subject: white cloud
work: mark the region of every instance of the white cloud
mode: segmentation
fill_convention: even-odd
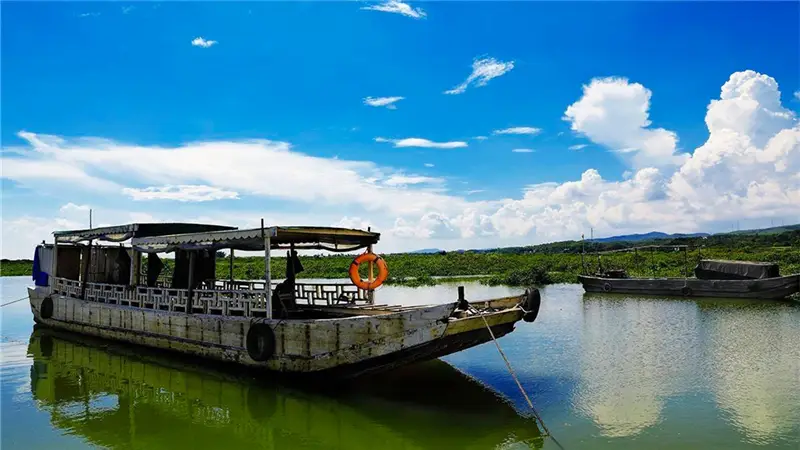
[[[795,99],[800,100],[800,90],[796,91],[795,90],[794,95]]]
[[[256,226],[261,214],[271,214],[267,222],[324,225],[342,222],[359,226],[368,223],[383,236],[379,251],[402,251],[427,246],[448,249],[531,244],[548,241],[578,238],[592,226],[598,236],[659,230],[671,232],[720,231],[722,222],[775,219],[795,224],[800,216],[800,126],[794,114],[780,105],[777,82],[765,75],[749,71],[734,73],[721,89],[719,100],[712,101],[705,115],[710,138],[679,164],[631,168],[622,180],[604,178],[597,169],[588,169],[576,180],[559,183],[539,183],[528,186],[521,195],[484,201],[448,193],[444,180],[380,166],[370,162],[315,157],[301,153],[287,143],[260,140],[199,142],[172,147],[139,146],[95,138],[72,139],[21,132],[26,148],[2,149],[2,176],[53,199],[69,188],[72,204],[43,218],[8,215],[6,205],[13,200],[4,199],[3,257],[29,257],[30,247],[57,228],[81,228],[87,225],[86,203],[112,202],[121,212],[101,211],[98,223],[124,223],[134,218],[218,222],[239,226]],[[210,202],[203,217],[175,208],[168,211],[133,212],[140,203],[131,202],[123,189],[169,185],[202,185],[256,199],[259,212],[210,209],[231,202]],[[621,149],[635,146],[627,140],[656,132],[648,126],[629,132],[642,124],[642,115],[626,115],[633,122],[621,123],[622,136],[612,148]],[[281,200],[301,207],[313,205],[313,213],[280,214],[272,211]],[[599,135],[590,132],[587,136],[594,141]],[[622,157],[637,156],[641,149]],[[273,183],[264,180],[287,180]]]
[[[86,194],[98,194],[110,199],[117,195],[172,199],[189,195],[188,189],[140,189],[141,186],[204,186],[202,196],[230,197],[235,194],[326,205],[351,205],[371,211],[391,211],[395,214],[420,214],[432,207],[447,210],[460,208],[464,203],[458,199],[440,193],[441,187],[431,188],[418,187],[413,189],[394,184],[403,177],[413,181],[417,175],[375,165],[371,162],[309,156],[294,150],[289,143],[263,140],[198,142],[172,147],[136,146],[95,138],[67,139],[21,131],[18,135],[30,145],[22,158],[16,154],[2,154],[3,177],[39,191],[55,195],[61,193],[67,185]],[[438,148],[454,148],[466,145],[462,143],[436,143],[419,139],[406,139],[395,142],[396,147],[418,146]],[[283,182],[265,182],[265,180],[287,180]]]
[[[476,136],[472,139],[483,141],[483,140],[487,140],[489,138],[486,136]]]
[[[387,143],[392,143],[396,148],[413,147],[446,149],[462,148],[467,147],[467,143],[462,141],[438,142],[434,142],[427,139],[419,138],[391,139],[376,137],[374,142]]]
[[[125,6],[121,7],[122,14],[128,14],[135,9],[135,6]]]
[[[532,153],[536,151],[532,149],[523,148],[519,148],[517,149],[513,149],[512,152],[517,153]]]
[[[542,129],[531,127],[512,127],[510,128],[502,129],[493,131],[493,134],[498,135],[535,135],[540,133]]]
[[[471,85],[474,87],[480,87],[484,86],[492,79],[503,75],[510,71],[514,68],[514,61],[505,62],[499,61],[494,58],[484,58],[478,59],[476,58],[472,65],[472,72],[465,81],[452,89],[444,92],[446,94],[462,94]]]
[[[238,199],[238,192],[231,191],[211,186],[195,185],[166,185],[164,186],[141,188],[123,188],[122,192],[137,201],[160,200],[171,200],[185,202],[198,202],[228,199]]]
[[[383,183],[385,186],[401,186],[421,184],[437,184],[445,182],[440,178],[421,176],[411,176],[400,174],[395,174],[388,177]]]
[[[78,205],[71,202],[62,206],[59,211],[63,215],[68,215],[77,213],[80,214],[88,214],[91,209],[89,205]]]
[[[651,128],[649,117],[651,91],[637,83],[630,83],[626,78],[595,78],[588,85],[584,85],[582,98],[568,107],[565,113],[564,120],[570,121],[572,130],[584,135],[594,142],[613,149],[626,149],[624,157],[635,167],[659,167],[679,165],[686,161],[689,155],[677,152],[678,137],[674,132],[659,128]]]
[[[213,40],[207,40],[202,37],[197,37],[191,41],[191,45],[204,48],[208,48],[218,43],[217,41]]]
[[[369,10],[400,14],[410,18],[419,19],[426,17],[425,11],[420,8],[412,8],[409,4],[396,0],[388,0],[387,2],[360,8],[363,10]]]
[[[430,163],[425,163],[424,166],[430,168],[434,167],[434,164]]]
[[[475,189],[477,190],[472,190],[466,191],[466,195],[471,195],[484,192],[486,191],[481,189]]]
[[[395,96],[393,97],[366,97],[363,101],[365,105],[376,107],[385,107],[388,109],[396,109],[395,103],[405,98],[401,96]]]
[[[100,13],[98,12],[90,12],[86,13],[83,13],[79,14],[79,17],[83,18],[90,17],[96,17],[100,16]]]
[[[589,146],[586,144],[576,144],[578,145],[573,145],[568,147],[569,150],[578,151]]]

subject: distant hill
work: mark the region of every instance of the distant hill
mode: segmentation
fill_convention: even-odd
[[[416,254],[433,254],[442,252],[442,250],[434,248],[430,248],[428,249],[422,249],[409,252],[409,253]]]
[[[680,233],[670,234],[654,231],[649,233],[624,235],[593,239],[594,242],[636,242],[653,240],[658,239],[665,239],[688,238],[711,236],[707,233],[698,233],[682,234]]]
[[[757,235],[774,234],[778,234],[789,231],[800,230],[800,224],[796,224],[794,225],[790,225],[758,229],[743,230],[724,233],[722,234],[741,235]]]

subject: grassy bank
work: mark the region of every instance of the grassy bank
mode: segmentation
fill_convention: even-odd
[[[596,271],[599,263],[604,268],[624,268],[633,276],[683,276],[684,267],[692,269],[699,258],[763,261],[779,262],[783,274],[800,273],[800,247],[741,248],[717,247],[687,252],[673,250],[643,251],[605,255],[599,258],[595,255],[585,254],[583,265],[579,253],[534,253],[520,254],[491,252],[483,253],[411,254],[396,254],[384,255],[391,272],[387,284],[430,285],[440,282],[435,277],[460,277],[481,276],[480,281],[489,284],[522,285],[576,282],[584,266],[588,272]],[[345,278],[352,256],[335,255],[331,256],[308,256],[301,259],[306,270],[300,274],[300,278]],[[260,279],[264,272],[264,262],[262,257],[239,257],[234,260],[234,277],[238,279]],[[0,265],[2,276],[31,275],[32,261],[3,261]],[[273,258],[272,265],[273,278],[282,278],[285,274],[285,258]],[[217,277],[223,279],[229,276],[228,260],[220,260],[217,266]],[[166,260],[168,267],[172,261]]]

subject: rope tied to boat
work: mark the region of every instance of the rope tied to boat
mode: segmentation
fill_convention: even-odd
[[[541,416],[536,409],[527,393],[521,383],[513,367],[501,347],[489,324],[482,311],[479,310],[464,299],[460,299],[475,313],[481,317],[499,353],[505,363],[508,370],[526,401],[535,418],[541,425],[546,437],[551,438],[556,445],[562,450],[565,450],[563,446],[559,443],[546,426]]]
[[[24,296],[24,297],[5,303],[3,303],[0,307],[4,307],[21,301],[28,299],[28,296]]]

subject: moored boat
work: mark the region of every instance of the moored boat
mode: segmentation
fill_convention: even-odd
[[[537,290],[529,290],[523,295],[469,303],[461,294],[459,299],[442,304],[411,306],[375,304],[375,290],[385,280],[388,270],[383,259],[371,252],[381,235],[370,231],[314,227],[264,227],[244,230],[210,225],[188,224],[132,224],[120,226],[56,232],[54,245],[38,245],[34,262],[35,287],[28,289],[34,320],[45,326],[284,373],[326,374],[347,377],[382,371],[413,362],[437,358],[491,340],[490,330],[498,338],[512,331],[519,320],[534,321],[541,301]],[[367,249],[350,267],[352,284],[297,282],[296,275],[303,269],[297,250],[349,252]],[[258,251],[264,254],[264,279],[258,281],[233,279],[233,251]],[[270,267],[272,250],[286,250],[287,278],[279,283],[272,280]],[[231,265],[228,279],[217,279],[217,251],[229,249]],[[368,280],[359,279],[358,264],[363,261],[371,265]],[[158,255],[169,253],[175,258],[168,262]],[[95,242],[110,242],[118,245],[95,245]],[[374,277],[372,268],[377,266],[379,273]]]
[[[756,299],[783,299],[800,291],[800,274],[780,276],[777,265],[772,263],[736,261],[701,260],[695,268],[695,277],[675,278],[631,278],[621,270],[593,275],[579,275],[579,281],[587,292],[595,292],[668,296]]]

